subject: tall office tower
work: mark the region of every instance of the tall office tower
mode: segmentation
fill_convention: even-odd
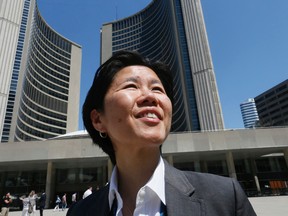
[[[259,119],[257,110],[255,102],[253,98],[251,98],[246,101],[240,104],[240,108],[243,120],[244,126],[246,128],[251,128],[255,127],[258,122]]]
[[[0,3],[0,111],[0,136],[1,142],[32,140],[42,140],[79,129],[78,128],[78,115],[79,111],[80,77],[82,50],[80,46],[70,41],[59,34],[50,27],[41,16],[35,0],[2,0]]]
[[[255,101],[258,112],[259,118],[259,126],[265,127],[276,126],[288,126],[288,79],[286,79],[286,80],[273,87],[266,91],[256,97],[255,96]]]
[[[172,70],[174,82],[174,109],[172,131],[181,131],[216,130],[224,128],[222,113],[209,46],[205,26],[200,0],[153,0],[148,6],[139,12],[127,18],[104,24],[101,31],[101,63],[106,60],[115,52],[121,50],[137,50],[145,56],[149,58],[162,61],[168,64]]]

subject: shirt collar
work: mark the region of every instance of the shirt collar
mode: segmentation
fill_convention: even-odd
[[[164,178],[165,168],[164,163],[162,158],[161,156],[158,164],[153,174],[147,183],[144,187],[148,187],[154,191],[163,203],[165,206],[166,204],[165,191],[165,176]],[[111,209],[114,200],[116,195],[119,207],[123,205],[121,197],[118,191],[118,183],[117,172],[117,168],[116,165],[113,169],[110,181],[109,194],[108,196],[110,209]]]
[[[113,202],[115,198],[115,194],[116,196],[118,201],[123,199],[118,199],[118,195],[120,198],[120,194],[118,192],[118,183],[117,172],[117,168],[118,167],[114,166],[111,177],[110,181],[109,192],[109,198],[108,196],[109,201],[109,205],[110,209],[111,209]]]
[[[145,186],[146,186],[153,190],[158,196],[162,202],[166,205],[165,193],[165,189],[164,170],[165,170],[164,163],[162,158],[161,156],[158,164],[153,174],[150,179]]]

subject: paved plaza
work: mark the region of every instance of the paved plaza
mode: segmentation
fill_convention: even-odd
[[[249,199],[255,210],[258,216],[287,216],[288,214],[288,196],[270,196],[268,197],[257,197],[249,198]],[[59,211],[53,212],[53,210],[51,209],[47,209],[45,210],[44,211],[44,216],[65,216],[68,210],[64,211]],[[17,211],[19,212],[11,212],[10,211],[9,216],[21,216],[21,212]],[[35,215],[36,216],[40,216],[39,211],[38,209]]]
[[[287,216],[288,214],[288,196],[271,196],[267,197],[257,197],[249,198],[250,201],[255,210],[257,215],[260,216]]]

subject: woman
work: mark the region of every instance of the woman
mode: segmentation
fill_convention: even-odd
[[[23,207],[21,216],[28,216],[29,205],[30,205],[29,197],[25,197],[27,196],[25,195],[21,197],[20,198],[21,201],[22,199]]]
[[[135,215],[214,215],[246,215],[255,215],[250,203],[239,185],[235,180],[207,174],[180,171],[169,165],[161,158],[161,146],[168,135],[171,127],[173,92],[172,80],[169,69],[163,64],[158,62],[154,63],[143,58],[135,52],[122,51],[115,54],[99,68],[83,105],[83,122],[94,143],[98,144],[109,156],[115,166],[109,184],[85,199],[78,202],[74,207],[69,209],[67,215],[75,216],[84,215],[122,215],[126,216]]]
[[[30,204],[33,208],[33,210],[31,214],[34,215],[36,211],[36,199],[38,198],[37,195],[33,189],[29,194],[29,196],[28,196]]]

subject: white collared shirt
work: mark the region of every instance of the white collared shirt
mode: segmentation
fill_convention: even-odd
[[[153,174],[149,180],[138,192],[136,198],[136,207],[134,211],[134,216],[160,216],[160,206],[162,201],[165,206],[166,202],[165,195],[164,164],[163,159],[162,160],[161,156],[159,162]],[[118,168],[114,167],[111,178],[110,186],[109,191],[109,204],[111,209],[115,196],[116,196],[118,202],[116,216],[122,216],[122,212],[123,202],[118,190],[117,169]]]

